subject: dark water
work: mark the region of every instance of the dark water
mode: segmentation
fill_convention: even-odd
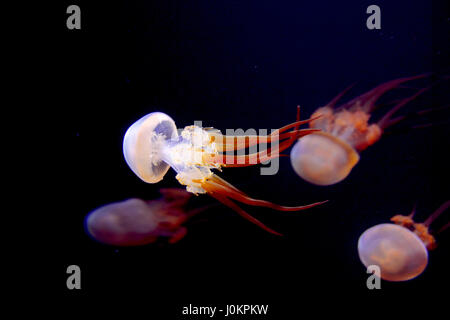
[[[57,259],[49,263],[60,278],[55,290],[68,300],[83,297],[91,299],[111,295],[117,298],[134,294],[145,300],[149,319],[181,319],[181,307],[190,304],[270,304],[275,319],[291,319],[312,301],[331,301],[339,297],[347,301],[379,299],[411,295],[432,297],[448,284],[450,242],[449,231],[439,237],[439,247],[431,253],[427,270],[415,280],[399,283],[382,282],[382,289],[377,292],[366,289],[367,274],[357,255],[357,239],[368,227],[386,222],[395,214],[408,214],[417,203],[417,220],[424,219],[449,197],[448,149],[449,139],[448,111],[410,119],[399,125],[377,143],[362,153],[360,162],[344,182],[328,187],[312,186],[296,176],[287,158],[280,159],[281,169],[276,176],[259,176],[259,167],[227,169],[219,175],[252,196],[288,205],[305,204],[326,199],[331,201],[320,207],[292,214],[247,207],[248,211],[286,236],[278,237],[266,233],[221,205],[190,226],[188,236],[176,245],[153,245],[118,250],[95,243],[83,231],[83,220],[86,214],[100,205],[133,197],[148,199],[157,197],[159,187],[179,187],[171,170],[160,184],[144,184],[129,170],[122,156],[122,139],[127,128],[140,117],[152,111],[161,111],[170,115],[180,128],[201,119],[204,125],[224,130],[228,128],[277,128],[293,121],[296,105],[301,104],[303,119],[352,83],[358,83],[345,99],[354,97],[385,81],[432,71],[434,78],[411,84],[419,89],[449,73],[448,16],[443,3],[422,1],[310,1],[125,1],[101,4],[78,0],[82,13],[82,30],[68,31],[62,13],[54,56],[61,58],[55,61],[60,108],[55,108],[54,116],[66,118],[61,147],[69,169],[59,180],[60,212],[54,212],[57,223],[52,227],[60,232],[46,249]],[[447,105],[449,100],[448,82],[443,81],[406,107],[403,113]],[[71,264],[80,265],[82,272],[82,290],[74,292],[65,288],[65,268]],[[380,5],[382,15],[382,30],[367,30],[365,9],[372,4]],[[439,125],[418,129],[410,129],[414,124],[432,122]],[[214,203],[212,198],[203,196],[195,200],[198,205]],[[403,97],[413,92],[402,88],[391,99]],[[388,110],[381,108],[374,113],[375,121]],[[436,223],[438,227],[449,221],[448,214]],[[71,3],[59,4],[61,13]]]

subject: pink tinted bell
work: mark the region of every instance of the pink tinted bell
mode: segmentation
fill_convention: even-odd
[[[98,241],[106,244],[118,246],[131,246],[147,244],[154,241],[156,237],[155,233],[158,229],[158,220],[156,215],[152,212],[151,208],[145,201],[138,199],[129,199],[125,201],[113,203],[100,207],[89,214],[86,221],[86,225],[89,235]]]
[[[382,279],[390,281],[404,281],[414,278],[422,273],[427,266],[428,258],[428,252],[424,244],[420,238],[412,232],[406,228],[398,225],[386,223],[377,225],[365,231],[358,240],[358,251],[361,262],[367,267],[370,265],[376,265],[380,267],[381,275]]]
[[[313,184],[324,186],[331,185],[339,182],[346,178],[359,160],[359,156],[356,150],[350,145],[343,140],[341,140],[325,132],[316,132],[298,140],[292,149],[290,155],[291,163],[296,173],[305,180]]]

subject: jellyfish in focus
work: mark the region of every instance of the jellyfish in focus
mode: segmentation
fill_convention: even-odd
[[[370,113],[378,106],[374,105],[382,95],[406,82],[425,77],[426,75],[415,76],[396,79],[382,84],[342,105],[334,109],[335,104],[350,88],[346,89],[325,106],[319,108],[312,115],[312,120],[309,124],[311,128],[322,129],[299,140],[292,148],[290,155],[291,163],[296,173],[302,178],[310,183],[323,186],[335,184],[345,179],[359,160],[359,153],[380,139],[384,129],[402,120],[403,116],[392,118],[395,112],[426,90],[422,89],[411,96],[396,102],[394,106],[376,123],[369,123]]]
[[[361,262],[367,267],[371,265],[376,265],[380,267],[381,275],[382,279],[390,281],[404,281],[415,278],[423,272],[427,265],[428,261],[428,250],[436,249],[436,241],[433,235],[429,234],[429,226],[440,214],[450,207],[450,201],[447,201],[438,209],[423,223],[417,223],[413,221],[414,210],[409,216],[397,215],[390,219],[394,224],[386,223],[377,225],[366,230],[360,237],[358,243],[358,251]],[[449,227],[448,223],[437,232],[441,232]]]
[[[143,245],[155,242],[159,238],[164,237],[168,238],[168,243],[175,243],[181,239],[186,235],[187,229],[183,225],[189,218],[198,213],[204,211],[206,207],[189,210],[186,209],[186,205],[191,196],[191,194],[182,189],[172,188],[160,189],[161,198],[147,201],[135,198],[105,205],[95,210],[88,214],[85,220],[85,225],[87,233],[96,240],[105,244],[117,246],[134,246]]]
[[[171,166],[177,172],[176,178],[181,184],[186,186],[187,191],[196,194],[202,194],[207,193],[248,220],[269,232],[277,235],[281,235],[265,225],[237,205],[234,201],[238,201],[248,205],[267,207],[281,211],[297,211],[313,207],[324,202],[319,202],[303,206],[288,207],[261,200],[253,199],[213,173],[213,169],[221,170],[221,167],[243,167],[261,163],[281,155],[279,153],[286,149],[299,138],[319,130],[315,129],[298,130],[299,126],[312,120],[299,121],[299,110],[296,122],[285,126],[265,136],[242,136],[222,135],[219,130],[212,128],[204,128],[194,125],[188,126],[178,132],[174,121],[166,114],[159,112],[153,112],[136,121],[126,132],[123,143],[123,151],[126,162],[131,169],[139,178],[148,183],[156,183],[162,180]],[[230,152],[251,148],[271,142],[271,146],[264,150],[247,154],[230,154]]]

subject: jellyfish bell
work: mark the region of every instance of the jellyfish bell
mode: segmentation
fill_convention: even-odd
[[[413,232],[401,226],[393,224],[386,223],[374,226],[365,231],[358,240],[358,252],[361,262],[367,267],[371,265],[376,265],[380,267],[381,275],[382,279],[390,281],[403,281],[412,279],[421,274],[427,266],[428,260],[428,252],[426,247],[422,240]]]
[[[148,183],[156,183],[162,180],[171,166],[162,160],[163,149],[167,142],[178,137],[177,129],[175,123],[172,118],[165,114],[160,112],[154,112],[144,116],[137,121],[126,131],[123,142],[123,151],[126,162],[131,169],[139,178]]]
[[[341,140],[325,132],[317,132],[317,133],[306,136],[298,141],[292,149],[290,155],[291,163],[296,173],[305,180],[313,184],[320,185],[331,185],[339,182],[345,179],[359,160],[359,154],[354,148],[343,140]]]

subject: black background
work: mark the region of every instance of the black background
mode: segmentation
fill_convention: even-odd
[[[281,158],[278,175],[261,177],[258,167],[226,169],[220,176],[254,197],[288,205],[300,205],[328,199],[329,203],[317,208],[292,214],[247,207],[249,212],[286,236],[278,237],[266,233],[222,205],[190,222],[188,235],[176,245],[158,244],[132,248],[115,248],[96,243],[84,233],[83,220],[89,212],[104,204],[132,197],[151,199],[158,197],[159,187],[180,187],[171,170],[162,182],[152,185],[142,183],[127,166],[122,156],[122,139],[127,128],[140,117],[152,111],[162,111],[171,116],[180,128],[199,120],[223,131],[227,128],[277,128],[293,121],[297,104],[302,105],[302,118],[306,118],[318,107],[325,104],[351,83],[358,84],[344,99],[356,96],[385,81],[432,71],[437,75],[448,74],[448,14],[442,2],[418,1],[347,1],[343,4],[335,1],[139,1],[97,2],[79,1],[63,1],[52,8],[55,35],[46,69],[52,85],[45,111],[63,127],[52,135],[57,156],[53,158],[55,186],[45,221],[49,238],[44,249],[51,258],[43,262],[53,272],[52,292],[69,302],[85,298],[95,300],[103,298],[115,304],[130,296],[142,298],[148,319],[180,318],[183,305],[270,304],[272,318],[282,319],[282,315],[296,315],[313,301],[326,302],[339,298],[349,302],[356,297],[363,301],[396,296],[434,296],[448,284],[450,241],[448,233],[438,237],[439,247],[431,253],[427,270],[415,280],[399,283],[383,282],[379,292],[366,289],[367,274],[357,255],[357,238],[369,227],[386,222],[395,214],[408,214],[417,203],[417,220],[422,221],[449,197],[448,149],[449,141],[448,111],[407,120],[362,153],[360,162],[344,182],[328,187],[317,187],[304,182],[294,173],[288,158]],[[402,114],[448,104],[448,82],[442,82],[402,110]],[[72,264],[80,265],[82,272],[82,290],[69,292],[66,287],[66,267]],[[81,7],[82,30],[66,29],[66,7],[75,3]],[[380,5],[382,14],[382,30],[368,30],[366,8],[372,4]],[[194,205],[213,204],[215,200],[205,195],[193,200]],[[402,89],[389,96],[393,99],[412,94],[412,90]],[[432,122],[438,125],[412,130],[414,124]],[[417,88],[428,86],[430,79],[410,84]],[[448,221],[448,214],[435,223],[438,228]],[[378,119],[388,110],[381,108],[372,117]]]

